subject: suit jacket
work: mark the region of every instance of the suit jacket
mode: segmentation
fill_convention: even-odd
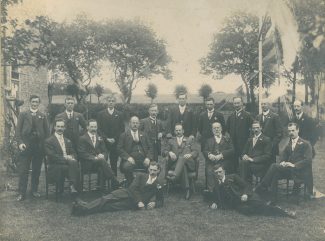
[[[82,114],[74,111],[71,119],[69,119],[67,114],[65,110],[64,112],[60,113],[57,115],[56,115],[55,119],[61,119],[65,120],[66,124],[66,128],[64,132],[64,136],[69,139],[70,139],[76,146],[79,139],[80,135],[85,133],[87,128],[87,124],[85,119]],[[67,127],[67,122],[71,122],[71,127],[73,128],[69,129]],[[83,130],[81,133],[79,129],[81,127]]]
[[[98,154],[102,154],[105,156],[105,160],[107,160],[108,154],[105,143],[102,137],[100,137],[97,133],[96,137],[96,141],[95,148],[92,142],[88,133],[88,132],[79,138],[78,147],[78,156],[82,162],[93,161],[97,160],[95,158]]]
[[[227,120],[226,127],[227,130],[231,138],[237,155],[241,155],[244,147],[250,135],[250,130],[252,125],[253,119],[251,115],[247,112],[243,110],[242,110],[240,115],[237,117],[235,112],[232,113]]]
[[[120,136],[125,130],[123,116],[121,112],[114,109],[114,111],[112,115],[110,115],[107,109],[107,108],[98,113],[97,118],[99,135],[100,134],[104,139],[109,138],[114,138],[116,143],[117,143]]]
[[[303,139],[309,141],[312,146],[314,146],[317,140],[317,136],[318,136],[316,132],[317,132],[316,123],[314,119],[309,116],[305,113],[303,113],[301,118],[298,120],[296,116],[294,116],[293,121],[294,122],[298,124],[299,128],[299,136]]]
[[[236,174],[229,174],[231,175],[226,175],[224,183],[220,184],[218,182],[216,186],[214,189],[213,194],[212,201],[215,202],[222,207],[236,207],[236,206],[241,204],[240,200],[242,195],[244,194],[248,195],[248,200],[257,199],[258,199],[258,196],[253,193],[251,186]]]
[[[263,114],[258,115],[257,118],[261,125],[263,134],[271,138],[272,144],[276,151],[276,155],[279,152],[278,145],[281,140],[282,136],[282,128],[279,117],[276,113],[269,111],[264,120],[263,122]]]
[[[152,123],[151,119],[148,117],[146,118],[145,118],[140,121],[140,125],[139,130],[145,133],[151,142],[153,142],[157,141],[158,132],[159,133],[164,133],[164,129],[163,124],[161,120],[156,119],[156,125]]]
[[[223,114],[215,110],[213,114],[209,120],[208,115],[208,111],[205,111],[200,114],[199,119],[198,126],[198,130],[201,135],[202,141],[206,140],[214,136],[212,130],[212,125],[214,122],[218,122],[221,124],[222,128],[223,134],[225,133],[225,120]]]
[[[214,136],[212,138],[208,139],[204,149],[203,152],[203,154],[206,160],[211,162],[211,161],[208,157],[208,156],[210,153],[214,155],[218,154],[222,154],[223,156],[222,162],[230,162],[233,160],[234,156],[234,148],[230,138],[227,136],[225,136],[223,135],[219,144],[217,144],[217,143]]]
[[[137,173],[134,180],[133,181],[128,189],[127,189],[130,194],[130,196],[136,205],[139,202],[144,202],[142,203],[146,204],[153,201],[159,201],[155,199],[158,192],[159,192],[162,185],[161,184],[157,177],[155,181],[151,184],[146,183],[148,179],[149,175],[150,174],[142,173]]]
[[[131,150],[132,152],[133,138],[131,132],[131,130],[128,130],[121,134],[119,141],[117,145],[117,149],[119,154],[122,159],[127,160],[130,156]],[[151,160],[153,159],[153,153],[151,148],[150,147],[149,141],[147,137],[143,132],[139,131],[138,132],[140,145],[141,145],[144,151],[144,155]]]
[[[47,155],[47,159],[50,166],[53,165],[63,164],[67,164],[67,163],[63,156],[63,152],[59,142],[55,135],[53,133],[45,142],[45,154]],[[77,155],[70,140],[66,138],[64,138],[65,146],[67,155],[71,155],[75,158],[77,158]]]
[[[179,109],[178,105],[177,107],[170,110],[167,122],[168,130],[168,132],[174,135],[175,124],[180,122],[183,126],[184,130],[184,135],[187,137],[191,135],[195,136],[196,134],[196,123],[195,125],[196,120],[194,112],[187,106],[186,107],[184,112],[182,116],[179,110]]]
[[[254,147],[253,146],[253,138],[249,138],[246,144],[242,154],[244,155],[245,154],[254,159],[253,163],[261,163],[266,164],[270,162],[272,147],[271,139],[265,135],[261,134],[258,138]]]
[[[167,145],[163,152],[163,156],[168,156],[168,153],[171,151],[176,154],[177,158],[186,154],[191,154],[194,160],[195,159],[198,157],[198,152],[193,146],[193,142],[189,141],[187,137],[184,136],[182,142],[180,146],[178,145],[177,138],[175,137],[173,137],[169,140]]]
[[[294,150],[292,152],[292,144],[291,139],[288,144],[285,148],[281,156],[281,161],[287,161],[292,163],[295,164],[295,168],[298,170],[303,170],[310,167],[312,162],[312,148],[309,142],[299,137],[295,146]]]
[[[23,143],[27,146],[31,143],[32,121],[32,115],[30,111],[28,109],[28,111],[20,113],[18,119],[15,135],[17,140],[18,144],[19,145]],[[44,143],[44,141],[49,135],[49,127],[46,115],[45,114],[40,112],[41,111],[37,111],[36,114],[36,122],[35,124],[37,135],[41,145],[45,144]]]

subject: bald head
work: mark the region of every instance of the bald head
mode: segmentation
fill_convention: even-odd
[[[132,116],[130,119],[130,129],[133,131],[137,131],[139,127],[140,123],[139,118],[136,116]]]

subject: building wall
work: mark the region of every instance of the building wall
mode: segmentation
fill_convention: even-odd
[[[37,69],[32,67],[23,67],[20,71],[19,89],[18,93],[17,98],[21,100],[24,100],[24,105],[20,106],[20,111],[23,111],[29,108],[29,98],[31,94],[35,94],[40,96],[41,100],[41,103],[40,108],[42,111],[46,111],[48,104],[48,73],[46,69],[45,68],[41,68]]]

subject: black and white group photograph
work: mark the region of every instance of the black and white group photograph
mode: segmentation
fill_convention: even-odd
[[[8,0],[1,0],[0,115],[0,241],[185,241],[317,241],[325,238],[325,0]]]

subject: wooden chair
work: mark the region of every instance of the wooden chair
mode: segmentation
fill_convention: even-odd
[[[46,199],[48,199],[49,191],[49,187],[50,185],[54,185],[55,191],[55,201],[58,202],[59,196],[61,190],[59,190],[59,182],[57,181],[53,182],[55,183],[51,183],[49,182],[48,169],[48,161],[46,156],[44,159],[45,178],[46,195]],[[65,186],[64,185],[66,182],[67,181],[63,180],[63,190]],[[64,178],[63,176],[62,178]]]
[[[194,171],[188,172],[188,176],[189,180],[190,188],[193,193],[196,193],[196,182],[198,178],[199,163],[199,159],[197,157],[195,160],[195,166]],[[166,195],[168,195],[170,187],[172,183],[170,180],[166,179],[169,169],[169,163],[170,159],[167,157],[165,157],[165,179],[167,180],[166,187]]]

